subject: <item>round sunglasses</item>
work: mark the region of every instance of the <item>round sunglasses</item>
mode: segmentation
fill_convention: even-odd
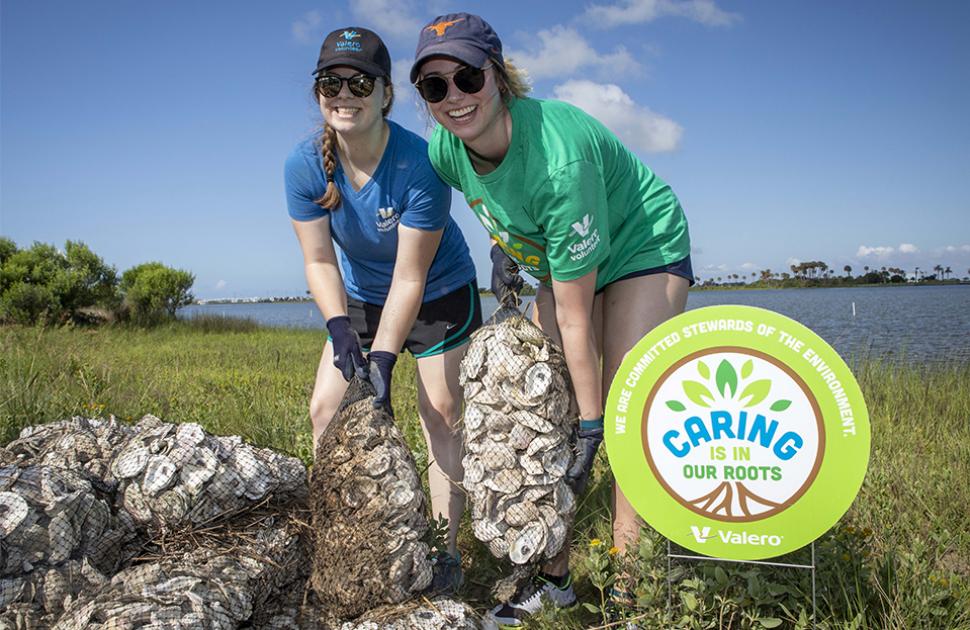
[[[321,76],[317,79],[316,86],[317,91],[327,98],[331,98],[335,97],[340,93],[343,83],[346,82],[351,93],[356,96],[363,98],[370,96],[373,92],[375,87],[376,77],[366,74],[361,73],[348,77],[343,77],[332,74],[326,74]]]
[[[483,88],[485,79],[485,71],[493,66],[489,65],[483,68],[464,67],[449,73],[430,76],[416,82],[415,86],[424,100],[430,103],[436,103],[441,101],[448,95],[448,81],[446,77],[451,76],[453,84],[461,91],[468,94],[475,94]]]

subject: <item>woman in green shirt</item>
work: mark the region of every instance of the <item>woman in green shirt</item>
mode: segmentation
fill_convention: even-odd
[[[684,310],[692,276],[687,222],[680,204],[668,186],[656,176],[605,127],[582,110],[562,102],[529,98],[521,72],[503,59],[501,40],[481,17],[460,12],[437,18],[422,30],[410,76],[438,124],[428,147],[432,165],[446,182],[463,193],[468,204],[493,239],[493,289],[500,298],[522,281],[515,272],[518,266],[540,281],[534,316],[537,324],[563,346],[579,409],[579,456],[567,475],[578,493],[582,491],[602,437],[604,397],[624,355],[653,327]],[[576,600],[570,585],[567,550],[546,566],[537,580],[492,613],[501,624],[514,625],[540,608],[545,598],[562,607]],[[641,522],[621,492],[614,487],[614,544],[622,550],[636,540]]]

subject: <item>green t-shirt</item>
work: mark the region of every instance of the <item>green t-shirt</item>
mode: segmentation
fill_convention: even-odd
[[[430,161],[443,180],[464,193],[467,203],[491,235],[523,269],[543,283],[572,280],[597,269],[597,289],[629,273],[676,262],[688,256],[690,249],[687,221],[681,206],[669,186],[657,177],[601,123],[578,108],[559,101],[524,98],[511,101],[512,135],[509,150],[497,169],[485,175],[476,174],[461,140],[439,125],[433,133],[429,146]]]

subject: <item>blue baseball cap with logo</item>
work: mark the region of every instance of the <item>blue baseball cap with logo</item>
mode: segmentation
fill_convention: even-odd
[[[378,77],[391,77],[391,61],[389,53],[381,38],[374,32],[361,27],[347,27],[331,32],[326,38],[321,49],[314,75],[319,75],[329,68],[337,66],[347,66]]]
[[[453,58],[471,67],[482,68],[490,58],[504,67],[501,41],[490,25],[481,16],[465,13],[453,13],[437,17],[422,29],[415,55],[415,60],[410,73],[410,82],[415,83],[418,78],[420,67],[429,57],[442,56]]]

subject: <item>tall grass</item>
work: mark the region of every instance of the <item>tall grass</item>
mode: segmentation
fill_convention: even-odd
[[[970,628],[970,365],[923,366],[868,360],[854,366],[870,411],[873,439],[870,467],[861,492],[849,513],[817,543],[819,628]],[[22,427],[76,415],[117,417],[134,421],[149,412],[171,422],[197,422],[216,434],[238,434],[253,442],[312,461],[308,401],[324,337],[317,331],[260,328],[250,323],[210,318],[204,321],[178,322],[149,330],[120,327],[89,329],[0,328],[0,445],[14,438]],[[610,555],[609,493],[612,480],[602,454],[588,492],[582,499],[574,530],[572,567],[581,600],[599,603],[598,573],[627,574],[641,607],[634,613],[645,627],[714,628],[809,627],[811,583],[807,572],[740,565],[676,563],[667,571],[666,542],[647,527],[639,548],[626,556]],[[393,398],[399,422],[423,469],[428,461],[417,419],[413,358],[404,355],[394,373]],[[484,608],[489,604],[488,591],[502,568],[472,536],[466,523],[460,538],[466,565],[465,598]],[[532,628],[582,628],[603,623],[601,614],[578,607],[565,612],[543,612]],[[808,550],[789,555],[789,561],[808,562]]]

